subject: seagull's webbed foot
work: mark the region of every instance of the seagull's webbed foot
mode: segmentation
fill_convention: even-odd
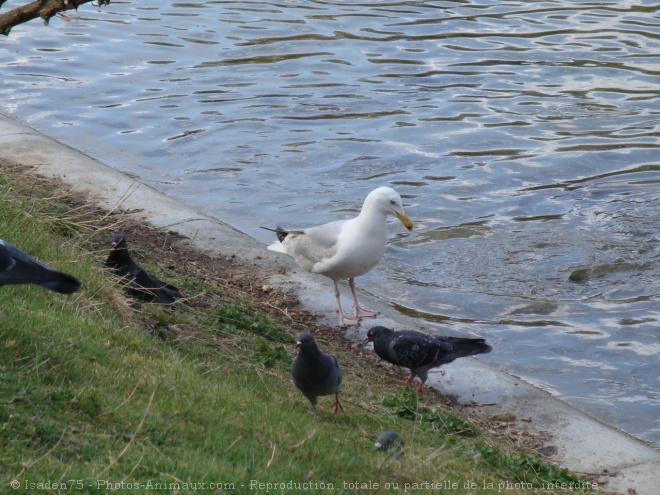
[[[334,294],[336,299],[338,320],[339,322],[339,327],[359,326],[359,320],[357,317],[354,319],[350,318],[346,318],[343,313],[340,300],[340,294],[337,282],[335,279],[334,283],[335,289]]]
[[[357,319],[347,318],[340,314],[339,319],[339,326],[341,327],[358,326],[359,324],[359,319]]]
[[[349,278],[349,286],[351,290],[353,298],[353,304],[354,316],[357,320],[362,317],[374,317],[378,315],[378,312],[376,311],[360,308],[357,299],[357,295],[355,289],[355,285],[354,278]]]
[[[368,317],[374,317],[378,315],[378,312],[376,311],[371,310],[363,309],[358,306],[354,307],[354,314],[355,318]]]

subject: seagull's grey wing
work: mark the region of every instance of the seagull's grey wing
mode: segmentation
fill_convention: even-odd
[[[396,364],[409,368],[417,368],[430,365],[436,362],[444,355],[452,350],[451,344],[437,339],[432,336],[424,334],[420,332],[403,332],[392,339],[388,347],[388,351],[393,360],[396,360]]]
[[[300,233],[291,234],[285,239],[284,243],[287,253],[294,257],[301,266],[309,271],[316,273],[323,271],[323,264],[332,259],[337,253],[337,243],[343,226],[346,221],[336,221],[330,223],[304,230]]]

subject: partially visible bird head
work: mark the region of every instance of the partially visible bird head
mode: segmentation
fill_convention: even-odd
[[[386,214],[394,214],[408,230],[412,230],[413,224],[411,220],[405,212],[402,204],[402,200],[399,194],[394,189],[387,187],[380,187],[370,193],[365,200],[365,205],[368,203],[372,203],[381,209]]]
[[[403,440],[397,432],[393,431],[387,431],[380,434],[374,446],[374,450],[386,451],[391,449],[395,449],[402,454],[404,444]]]
[[[302,332],[299,336],[298,340],[296,343],[296,347],[301,349],[303,352],[309,350],[313,349],[317,347],[314,338],[312,334],[308,332]]]
[[[127,245],[126,240],[123,234],[118,233],[113,237],[112,244],[112,248],[115,249],[126,249]]]
[[[376,326],[369,329],[367,333],[367,337],[362,345],[365,345],[370,342],[372,342],[376,339],[381,336],[385,336],[393,332],[391,329],[381,326]]]

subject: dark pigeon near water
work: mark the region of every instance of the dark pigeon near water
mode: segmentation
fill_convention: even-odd
[[[340,400],[340,393],[342,381],[342,370],[336,358],[332,355],[320,351],[311,333],[305,332],[300,334],[296,346],[301,350],[292,363],[292,378],[295,385],[310,401],[313,413],[316,414],[318,396],[335,395],[334,413],[339,409],[343,410]]]
[[[150,302],[160,304],[171,304],[178,298],[183,297],[177,288],[152,277],[132,260],[127,245],[125,237],[121,234],[116,234],[113,239],[111,251],[105,264],[106,267],[113,269],[114,273],[119,276],[127,278],[127,290],[129,294],[145,302]]]
[[[34,284],[55,292],[66,294],[74,293],[80,289],[81,282],[72,276],[57,270],[37,260],[6,241],[0,239],[0,285]]]
[[[398,366],[409,368],[412,376],[405,383],[410,383],[416,375],[421,381],[416,391],[421,391],[427,379],[429,370],[451,362],[458,358],[491,352],[492,347],[487,344],[484,339],[477,339],[430,335],[421,332],[409,330],[405,331],[395,331],[379,325],[370,329],[367,333],[367,338],[364,343],[373,342],[375,352],[381,359]]]

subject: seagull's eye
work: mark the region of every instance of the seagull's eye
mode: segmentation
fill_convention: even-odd
[[[390,204],[393,205],[397,204],[396,203],[396,201],[394,200],[390,200]]]

